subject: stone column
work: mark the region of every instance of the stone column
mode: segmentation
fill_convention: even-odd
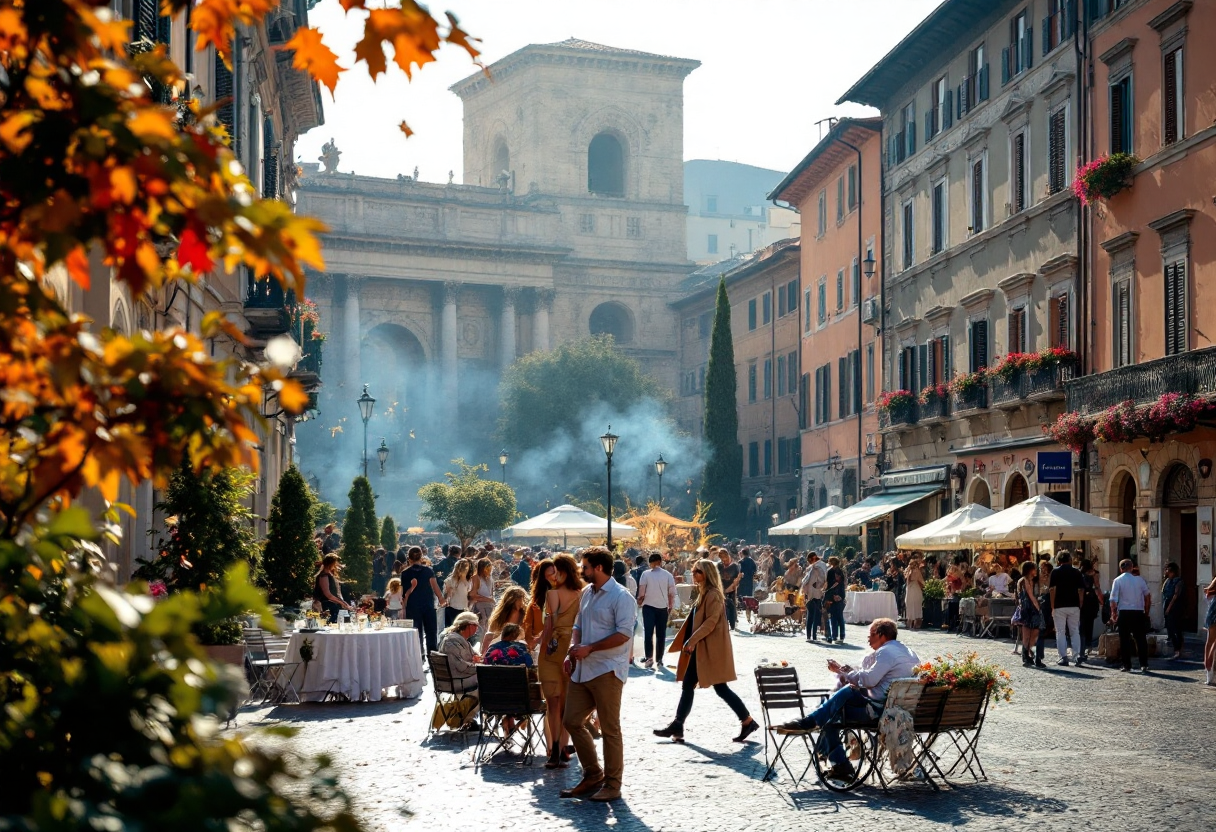
[[[501,342],[500,353],[501,365],[504,370],[512,364],[516,356],[516,305],[522,291],[515,287],[505,287],[503,291],[500,332],[501,336]]]
[[[365,279],[361,277],[348,275],[345,278],[346,293],[344,309],[343,345],[344,384],[347,391],[360,389],[359,385],[363,383],[361,363],[360,289]]]
[[[444,282],[443,287],[443,302],[440,323],[440,364],[443,378],[442,387],[446,401],[445,406],[453,408],[454,416],[458,392],[458,330],[457,303],[461,285],[456,282]]]
[[[541,289],[536,291],[536,302],[533,320],[533,348],[537,351],[546,351],[550,350],[549,333],[549,320],[555,293],[553,289]]]

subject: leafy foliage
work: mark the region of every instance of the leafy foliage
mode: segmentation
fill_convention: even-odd
[[[395,551],[398,547],[398,530],[394,518],[390,515],[386,515],[382,521],[380,531],[380,541],[379,545],[391,553]]]
[[[268,536],[263,548],[262,563],[263,581],[270,603],[292,606],[311,595],[312,581],[319,554],[314,538],[316,503],[311,491],[296,466],[292,465],[282,473],[276,493],[273,499],[268,520]]]
[[[452,461],[459,468],[458,472],[445,474],[446,482],[431,482],[419,489],[418,494],[425,504],[420,514],[422,518],[440,522],[440,530],[454,534],[465,547],[484,531],[504,528],[514,520],[516,508],[514,492],[507,484],[481,478],[480,474],[488,470],[486,465],[469,466],[460,458]]]
[[[343,579],[359,592],[364,593],[371,591],[372,563],[372,551],[379,542],[379,530],[376,520],[374,498],[369,480],[364,476],[355,477],[348,495],[349,503],[342,531],[342,545]]]
[[[1103,155],[1079,167],[1074,177],[1073,186],[1074,193],[1085,206],[1097,201],[1111,198],[1130,185],[1136,167],[1140,164],[1140,160],[1132,154],[1117,153],[1109,155]]]
[[[308,400],[300,386],[272,367],[257,367],[238,357],[214,360],[207,341],[219,339],[246,346],[245,335],[218,313],[205,315],[194,332],[173,328],[126,337],[68,313],[45,283],[63,274],[81,290],[90,290],[91,261],[136,304],[165,305],[159,296],[216,270],[231,273],[241,265],[302,295],[304,267],[323,268],[317,235],[322,226],[276,201],[259,199],[209,112],[183,95],[189,80],[160,47],[129,51],[130,23],[111,19],[108,0],[0,0],[0,390],[0,738],[1,826],[49,831],[87,828],[178,829],[354,830],[360,828],[326,758],[307,761],[213,732],[240,694],[238,674],[206,663],[193,632],[224,624],[250,608],[272,623],[242,557],[222,576],[209,569],[204,593],[182,590],[155,604],[139,583],[121,592],[101,580],[100,541],[117,539],[120,482],[165,488],[178,470],[204,475],[258,465],[256,424],[268,389],[287,413],[299,413]],[[374,74],[383,70],[386,49],[406,72],[429,61],[443,42],[477,53],[452,16],[443,27],[412,0],[401,5],[372,12],[357,53]],[[199,50],[212,45],[228,60],[237,26],[255,26],[280,0],[162,0],[163,12],[189,16]],[[291,58],[332,85],[334,69],[319,38],[305,34]],[[203,586],[202,569],[165,558],[166,576]],[[90,488],[111,504],[98,519],[75,502]],[[150,96],[153,89],[170,91],[180,106],[164,108]],[[365,8],[365,0],[340,0],[348,11]],[[191,550],[186,540],[170,543],[180,554]]]
[[[708,505],[708,517],[713,532],[730,538],[743,532],[745,507],[741,495],[743,464],[738,435],[737,387],[730,319],[730,305],[723,279],[718,287],[705,385],[704,436],[709,455],[705,468],[699,499]]]
[[[663,400],[664,392],[656,380],[644,373],[639,363],[619,350],[610,335],[599,335],[565,343],[550,351],[536,351],[516,361],[505,374],[500,389],[499,438],[511,448],[525,450],[542,446],[561,433],[576,435],[588,412],[600,403],[606,403],[621,411],[645,399]]]

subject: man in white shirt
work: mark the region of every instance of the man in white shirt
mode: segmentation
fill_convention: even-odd
[[[812,551],[808,553],[808,566],[803,578],[800,589],[806,602],[807,630],[807,642],[818,642],[818,631],[822,617],[822,604],[827,582],[827,571],[816,552]]]
[[[1129,558],[1120,562],[1121,574],[1114,580],[1109,594],[1112,622],[1117,626],[1120,638],[1120,654],[1122,661],[1122,672],[1131,672],[1131,647],[1134,639],[1138,654],[1141,673],[1148,673],[1148,657],[1147,634],[1152,597],[1147,584],[1142,577],[1132,573],[1133,563]]]
[[[658,657],[661,663],[665,646],[665,636],[669,611],[676,606],[677,593],[675,580],[669,572],[662,568],[662,556],[655,551],[649,558],[649,569],[643,572],[638,579],[637,603],[642,609],[645,658],[643,664],[648,669],[654,667],[654,656]]]
[[[804,718],[784,723],[776,728],[779,734],[805,734],[817,728],[823,729],[827,756],[833,767],[827,776],[832,779],[853,780],[853,768],[841,743],[838,729],[824,728],[842,713],[847,720],[866,720],[878,715],[892,681],[915,676],[915,667],[921,662],[916,654],[897,640],[898,632],[896,623],[890,619],[880,618],[871,623],[869,630],[869,643],[874,650],[864,658],[859,670],[828,659],[827,668],[835,674],[841,687],[821,705]]]

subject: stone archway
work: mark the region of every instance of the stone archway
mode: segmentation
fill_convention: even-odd
[[[1005,488],[1005,496],[1004,507],[1008,508],[1026,500],[1030,495],[1029,485],[1025,477],[1018,472],[1014,472],[1009,475]]]
[[[594,335],[608,334],[612,336],[616,344],[622,346],[631,344],[634,339],[634,322],[632,313],[625,305],[615,302],[608,302],[598,305],[592,312],[588,322],[590,333]]]
[[[361,377],[356,381],[369,384],[377,400],[376,409],[378,418],[383,416],[390,432],[398,432],[396,428],[406,411],[419,408],[421,399],[426,396],[430,388],[425,351],[420,340],[410,329],[396,323],[382,323],[369,330],[361,344]]]
[[[1134,474],[1123,468],[1112,476],[1107,493],[1108,507],[1116,512],[1114,519],[1133,528],[1133,537],[1118,539],[1114,544],[1114,549],[1118,554],[1111,566],[1117,568],[1118,560],[1127,559],[1138,562],[1138,535],[1137,500],[1138,490]]]
[[[986,481],[981,477],[973,477],[971,485],[968,490],[967,499],[967,504],[977,504],[988,508],[992,508],[992,500],[991,491]]]

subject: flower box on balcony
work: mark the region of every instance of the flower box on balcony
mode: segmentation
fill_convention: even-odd
[[[928,385],[922,390],[918,399],[919,423],[924,424],[934,424],[947,420],[950,415],[950,391],[946,384]]]
[[[880,427],[891,429],[897,429],[915,424],[917,420],[916,405],[916,397],[910,391],[904,390],[884,391],[879,397],[877,403],[877,408],[880,418]]]
[[[954,396],[954,409],[956,413],[985,409],[988,405],[987,373],[982,369],[972,373],[960,374],[950,381],[949,388]]]

